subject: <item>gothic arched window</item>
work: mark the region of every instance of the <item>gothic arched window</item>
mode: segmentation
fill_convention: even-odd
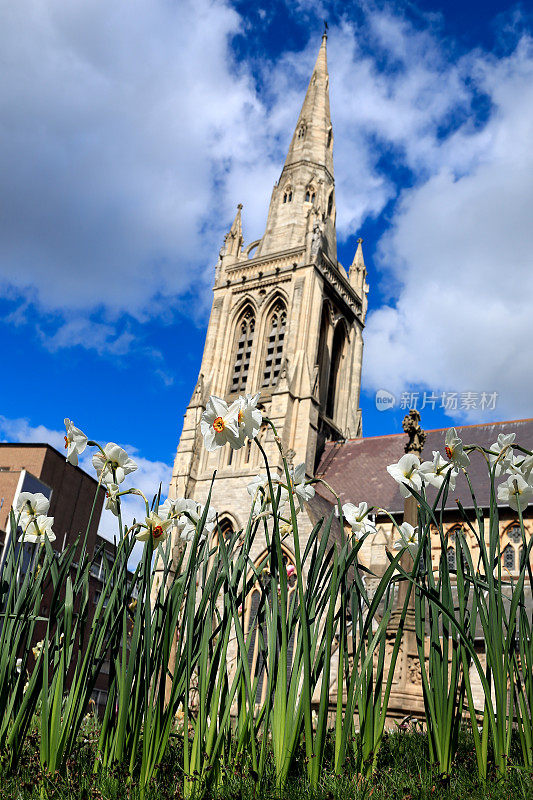
[[[337,324],[333,338],[331,364],[329,377],[327,398],[326,407],[326,414],[330,419],[334,419],[337,393],[339,382],[341,363],[344,349],[345,339],[345,332],[343,324]]]
[[[297,138],[300,139],[304,138],[306,132],[306,128],[304,123],[302,123],[299,127],[298,129]]]
[[[286,187],[284,192],[283,199],[283,203],[288,203],[292,202],[292,188],[290,187]]]
[[[308,202],[314,203],[316,195],[315,190],[313,186],[308,186],[305,193],[305,201]]]
[[[332,191],[329,196],[328,201],[327,215],[330,216],[332,215],[333,207],[333,191]]]
[[[331,146],[332,142],[332,131],[331,127],[328,131],[327,144],[328,149]]]
[[[316,363],[318,367],[318,373],[319,397],[321,405],[324,406],[327,396],[327,381],[329,365],[328,337],[329,325],[329,316],[327,304],[325,302],[322,309],[321,323]]]
[[[262,387],[266,387],[275,385],[281,369],[286,323],[286,310],[284,304],[279,300],[274,307],[267,321],[266,334],[266,353],[264,361],[264,365],[262,383]]]
[[[239,318],[236,331],[234,351],[234,363],[233,372],[230,389],[231,394],[245,389],[248,376],[255,324],[255,318],[254,313],[251,307],[247,306]]]
[[[510,525],[505,531],[502,537],[501,546],[501,556],[502,566],[510,572],[514,572],[518,571],[523,549],[522,545],[523,541],[521,528],[519,524],[515,522]]]

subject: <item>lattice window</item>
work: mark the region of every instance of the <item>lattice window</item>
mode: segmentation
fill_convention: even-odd
[[[281,368],[282,361],[284,340],[286,327],[286,311],[284,305],[278,301],[269,319],[267,329],[266,354],[264,364],[262,387],[274,386],[277,381]]]
[[[448,568],[451,572],[456,570],[456,554],[455,547],[452,546],[447,549],[447,556]]]
[[[233,375],[230,388],[230,392],[237,392],[245,389],[248,376],[255,326],[255,318],[251,308],[247,308],[241,316],[237,325],[236,340]]]
[[[522,542],[522,534],[521,530],[520,525],[514,525],[507,529],[506,533],[511,542],[517,544]]]
[[[503,551],[502,557],[503,565],[506,569],[510,571],[514,571],[516,567],[516,556],[514,548],[509,544]]]

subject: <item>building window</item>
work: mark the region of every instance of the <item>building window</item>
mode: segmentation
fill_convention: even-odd
[[[503,551],[502,555],[503,567],[511,572],[515,572],[516,564],[515,551],[511,544],[508,544]]]
[[[310,202],[314,204],[316,195],[314,187],[310,186],[306,188],[305,196],[305,200],[306,202]]]
[[[305,124],[301,124],[298,129],[297,138],[302,140],[305,136],[306,130]]]
[[[501,558],[502,566],[510,572],[517,572],[523,555],[523,543],[521,527],[518,523],[514,522],[506,529],[502,537],[501,546]]]
[[[329,196],[328,201],[327,215],[330,216],[332,215],[333,207],[333,191],[332,191]]]
[[[448,567],[449,571],[456,571],[456,553],[455,548],[456,547],[452,546],[447,548],[447,557]]]
[[[293,195],[291,187],[287,187],[284,192],[283,199],[283,203],[288,203],[292,202],[292,197]]]
[[[255,319],[253,310],[248,306],[241,315],[237,324],[233,373],[230,389],[230,392],[234,393],[245,389],[248,376],[255,326]]]
[[[345,332],[343,324],[338,324],[335,330],[333,338],[331,364],[329,378],[326,408],[326,414],[332,421],[335,417],[337,395],[340,377],[341,363],[344,350],[345,340]]]
[[[223,517],[220,521],[218,525],[218,529],[219,533],[224,539],[224,541],[228,541],[234,532],[234,527],[232,521],[227,517]]]
[[[274,308],[268,320],[266,332],[267,332],[266,351],[263,374],[262,387],[273,386],[277,381],[281,368],[284,341],[286,325],[286,311],[283,303],[279,301]]]
[[[329,148],[331,146],[332,142],[332,131],[331,127],[328,131],[327,144],[327,148]]]

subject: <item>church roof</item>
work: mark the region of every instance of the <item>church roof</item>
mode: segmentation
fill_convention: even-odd
[[[386,467],[390,464],[397,462],[404,452],[407,435],[402,433],[335,442],[327,442],[315,475],[324,479],[340,496],[342,503],[351,502],[357,504],[363,500],[370,506],[383,507],[394,513],[402,512],[404,503],[395,480],[388,474]],[[478,444],[488,448],[497,440],[498,434],[516,433],[516,442],[529,450],[533,450],[533,419],[517,420],[455,427],[464,444]],[[481,453],[474,452],[470,454],[471,462],[469,474],[478,505],[485,508],[489,505],[490,488],[486,463]],[[466,508],[471,508],[473,503],[465,476],[461,471],[457,479],[456,490],[448,496],[446,508],[456,509],[456,499]],[[427,430],[427,437],[422,454],[422,460],[432,460],[434,449],[444,454],[444,440],[447,428]],[[332,495],[322,484],[316,484],[316,490],[323,499],[334,502]],[[431,499],[431,490],[427,494]]]

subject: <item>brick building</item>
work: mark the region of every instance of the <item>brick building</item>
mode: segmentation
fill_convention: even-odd
[[[101,594],[104,575],[104,559],[111,566],[114,560],[114,545],[97,533],[105,496],[104,488],[98,489],[98,482],[83,470],[67,462],[64,455],[48,444],[0,443],[0,562],[10,529],[9,520],[10,508],[14,507],[21,492],[41,492],[51,500],[48,515],[54,517],[53,528],[56,538],[51,547],[58,552],[73,543],[80,534],[84,535],[88,526],[87,549],[89,557],[97,556],[90,569],[89,594],[89,605],[93,613]],[[104,662],[93,693],[93,700],[101,712],[107,698],[109,662]],[[27,544],[23,565],[28,564],[34,545]],[[50,606],[49,588],[43,598],[43,613]],[[42,626],[36,630],[35,642],[42,638],[44,631]],[[97,491],[96,501],[91,519],[91,512]]]

